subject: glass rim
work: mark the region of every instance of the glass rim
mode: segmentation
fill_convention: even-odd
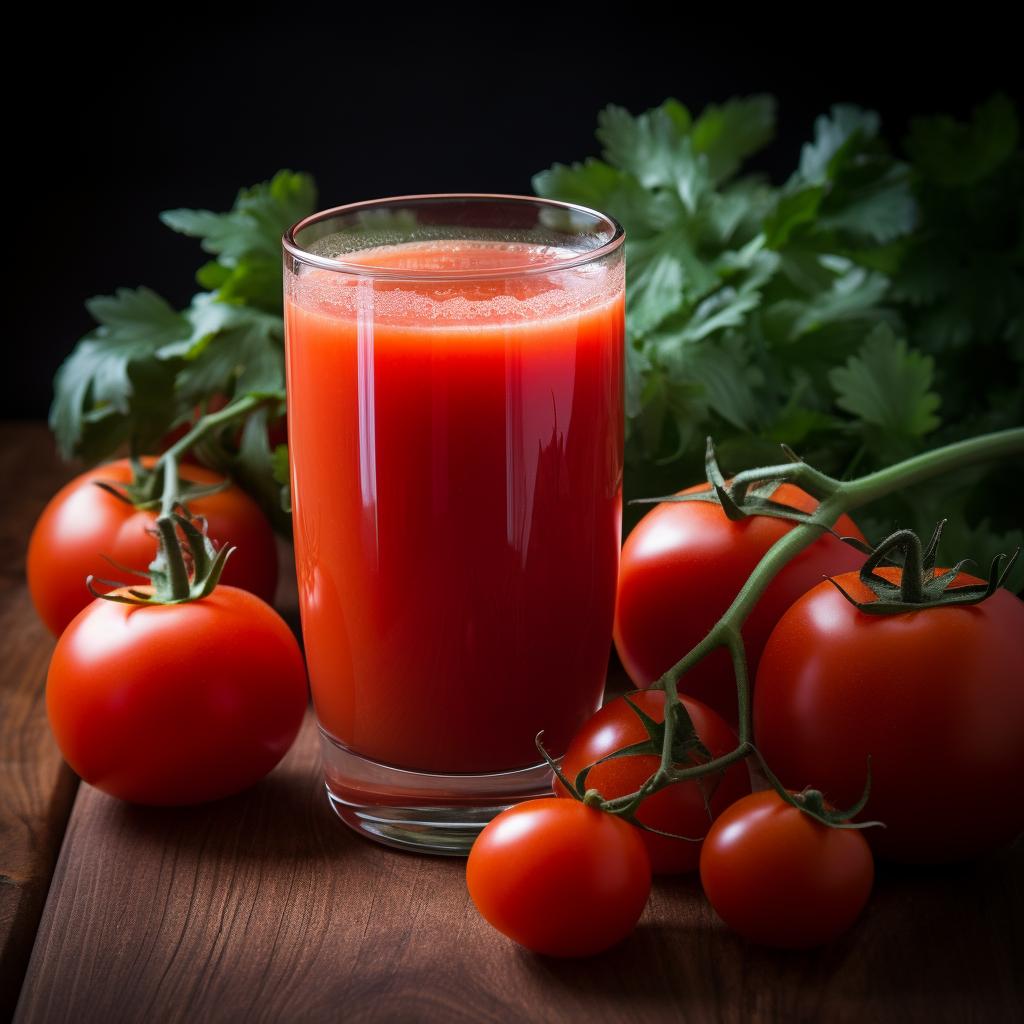
[[[414,281],[492,280],[551,274],[585,265],[606,256],[622,246],[625,236],[624,227],[612,216],[584,205],[539,197],[513,194],[455,192],[415,194],[385,197],[346,204],[310,214],[289,227],[282,236],[282,245],[287,254],[305,265],[348,275],[376,279]],[[527,204],[568,210],[589,216],[610,230],[611,237],[599,246],[551,263],[497,268],[493,270],[418,270],[403,268],[379,267],[313,254],[299,244],[295,236],[314,224],[347,213],[365,209],[422,200],[488,200],[514,204]]]

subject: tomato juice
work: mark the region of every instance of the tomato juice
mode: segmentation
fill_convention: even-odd
[[[610,258],[581,263],[573,250],[521,241],[434,239],[349,251],[336,271],[318,263],[287,275],[285,308],[293,517],[303,634],[316,712],[324,732],[349,751],[387,766],[432,773],[496,773],[537,764],[535,735],[543,729],[548,750],[560,756],[574,733],[600,704],[609,654],[620,543],[623,445],[624,273],[620,247]]]

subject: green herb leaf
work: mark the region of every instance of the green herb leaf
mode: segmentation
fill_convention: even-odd
[[[975,109],[970,123],[964,124],[946,116],[919,118],[912,120],[906,147],[921,173],[927,178],[941,185],[954,186],[974,184],[989,176],[1013,154],[1018,144],[1019,124],[1014,106],[1005,95],[997,94]]]
[[[186,406],[217,393],[229,395],[284,390],[283,329],[281,319],[253,308],[221,302],[211,295],[203,294],[195,297],[187,314],[192,326],[192,334],[185,346],[174,346],[173,352],[182,356],[185,362],[176,379],[176,391]]]
[[[174,371],[173,365],[163,362],[162,348],[188,335],[188,321],[148,288],[119,289],[115,295],[90,299],[86,306],[100,325],[83,338],[59,369],[55,379],[55,396],[50,413],[50,423],[65,458],[77,452],[104,454],[106,449],[123,441],[133,417],[140,433],[153,439],[159,432],[161,413],[170,418],[170,386]]]
[[[920,437],[937,427],[940,419],[934,414],[940,404],[940,397],[932,391],[934,364],[931,358],[908,348],[904,339],[896,337],[888,324],[879,324],[868,336],[859,354],[831,372],[829,379],[837,395],[837,404],[843,409],[859,417],[866,423],[903,437]]]
[[[676,209],[664,196],[648,192],[632,175],[616,169],[600,160],[592,159],[569,166],[556,164],[549,170],[540,172],[533,177],[533,187],[538,196],[576,203],[608,213],[620,221],[629,235],[645,236],[663,228],[674,221],[678,215]]]
[[[733,99],[720,106],[710,105],[704,109],[692,128],[693,149],[707,158],[708,173],[713,185],[717,185],[729,178],[738,171],[743,161],[763,148],[774,136],[776,105],[774,98],[765,94],[741,99]]]
[[[804,182],[815,184],[824,183],[834,175],[837,163],[844,150],[860,141],[876,138],[880,122],[877,114],[851,105],[837,105],[832,108],[830,116],[819,117],[815,122],[815,140],[802,148],[798,174]]]
[[[205,210],[176,209],[161,213],[161,220],[175,231],[200,239],[203,250],[219,257],[219,262],[226,267],[233,267],[250,257],[266,257],[279,260],[281,236],[286,229],[313,209],[316,201],[316,190],[311,176],[280,170],[272,180],[240,191],[230,212],[220,214]]]
[[[264,405],[245,420],[239,451],[230,462],[230,472],[240,485],[258,500],[264,512],[275,528],[285,533],[290,526],[286,505],[282,495],[282,485],[278,480],[275,470],[280,470],[281,457],[277,453],[270,448],[267,430],[268,421],[280,412]]]
[[[674,99],[669,99],[661,106],[634,117],[622,107],[609,105],[598,116],[597,139],[604,144],[604,158],[614,166],[630,174],[645,188],[669,187],[678,189],[681,178],[693,173],[695,158],[692,145],[688,135],[691,124],[689,112]]]

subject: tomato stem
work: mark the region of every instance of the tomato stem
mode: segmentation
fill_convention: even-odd
[[[168,448],[157,462],[167,465],[175,461],[211,432],[246,416],[258,408],[272,402],[281,402],[283,395],[274,392],[245,394],[217,412],[208,413],[199,418],[189,431]]]

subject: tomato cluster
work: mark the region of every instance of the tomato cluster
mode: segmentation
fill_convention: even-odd
[[[760,560],[779,539],[794,528],[792,521],[755,515],[731,521],[719,505],[707,502],[663,502],[651,510],[630,533],[622,549],[614,624],[614,642],[624,668],[638,688],[648,686],[702,640],[726,610]],[[864,556],[832,534],[825,533],[784,567],[773,580],[742,627],[751,678],[773,627],[796,599],[828,575],[857,569]],[[694,667],[681,681],[680,689],[714,709],[730,723],[737,722],[736,690],[728,653],[719,649]],[[783,483],[770,494],[772,500],[803,512],[813,511],[816,500],[795,485]],[[840,534],[864,541],[860,530],[848,516],[841,516],[834,529]],[[686,494],[709,490],[706,483],[678,492]]]
[[[189,518],[170,532],[179,544],[187,542],[183,528],[191,522],[214,552],[226,542],[234,549],[205,589],[165,600],[144,575],[157,553],[157,510],[132,503],[133,466],[124,458],[81,474],[54,495],[37,521],[28,545],[27,570],[29,589],[42,621],[59,637],[47,674],[46,703],[52,731],[68,763],[84,780],[123,800],[158,805],[197,803],[233,794],[261,779],[277,764],[296,738],[308,701],[302,652],[290,628],[271,607],[278,574],[276,540],[258,505],[234,483],[188,500]],[[181,487],[201,487],[225,483],[217,473],[189,464],[181,474]],[[95,600],[86,583],[89,575],[124,584]],[[183,571],[199,569],[179,551]],[[152,468],[156,458],[145,458],[142,466]]]
[[[603,950],[626,936],[641,913],[651,875],[698,869],[706,897],[725,923],[746,940],[781,948],[806,948],[832,941],[851,927],[867,904],[874,877],[874,854],[917,863],[975,858],[1024,831],[1024,657],[1024,603],[1007,591],[924,565],[921,579],[935,590],[974,583],[985,593],[980,604],[896,605],[883,615],[867,606],[879,597],[852,571],[865,557],[827,533],[779,572],[742,628],[753,689],[753,738],[775,787],[750,794],[745,763],[738,760],[702,779],[671,782],[640,801],[632,825],[594,808],[608,801],[620,812],[660,767],[657,727],[664,721],[665,695],[659,688],[613,699],[584,725],[566,751],[554,792],[563,799],[530,801],[503,813],[484,829],[469,858],[469,890],[484,917],[505,934],[538,953],[571,956]],[[643,519],[624,545],[615,618],[615,645],[634,683],[646,687],[694,647],[723,614],[765,552],[795,524],[756,515],[735,522],[710,501],[661,504]],[[707,761],[735,751],[738,740],[726,723],[736,717],[735,681],[726,652],[718,651],[680,679],[681,699]],[[771,495],[777,501],[808,512],[815,502],[786,483]],[[893,590],[906,570],[881,568],[875,576]],[[843,516],[837,531],[860,539],[856,525]]]

